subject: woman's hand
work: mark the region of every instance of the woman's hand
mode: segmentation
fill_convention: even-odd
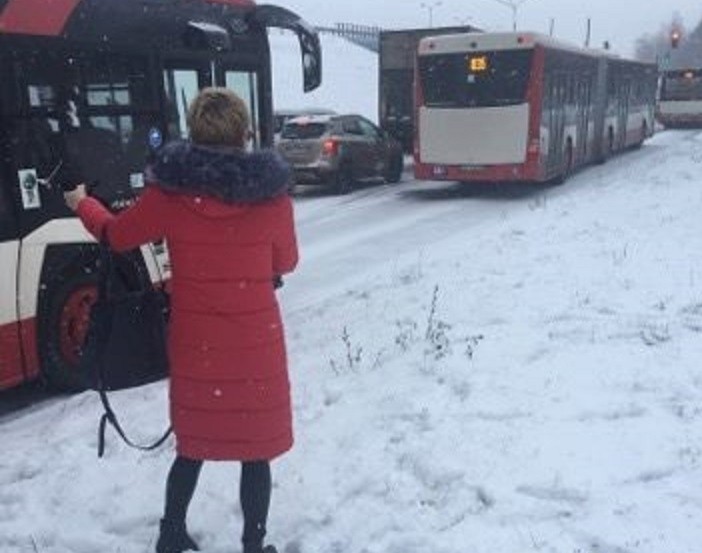
[[[87,196],[86,188],[84,184],[80,184],[74,189],[70,191],[64,192],[64,197],[66,204],[68,208],[75,212],[77,208],[79,203]]]

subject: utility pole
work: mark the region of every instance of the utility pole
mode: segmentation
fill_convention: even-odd
[[[433,12],[434,8],[442,5],[444,3],[440,0],[430,2],[421,2],[420,7],[428,10],[429,23],[429,27],[432,28],[433,26]]]
[[[591,28],[592,30],[591,23],[591,18],[588,17],[587,20],[586,32],[585,47],[588,48],[590,47],[591,37]]]
[[[513,31],[517,31],[517,23],[518,9],[528,0],[493,0],[509,8],[512,12],[512,25]]]

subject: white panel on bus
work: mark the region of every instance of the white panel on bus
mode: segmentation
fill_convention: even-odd
[[[0,325],[8,324],[17,321],[16,304],[16,270],[19,245],[19,241],[1,242],[0,245]]]
[[[19,273],[20,278],[19,303],[19,314],[22,319],[36,317],[38,294],[46,247],[51,244],[84,243],[94,241],[77,218],[64,218],[49,221],[25,237],[22,246],[22,255]]]
[[[454,165],[480,165],[517,164],[526,162],[529,122],[529,105],[525,103],[514,106],[452,109],[420,108],[419,113],[420,145],[420,159],[422,163]]]

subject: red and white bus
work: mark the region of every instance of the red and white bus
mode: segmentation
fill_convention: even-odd
[[[562,180],[575,169],[641,143],[653,133],[657,71],[655,65],[622,59],[607,52],[579,48],[536,33],[468,33],[424,38],[418,47],[416,89],[415,93],[417,126],[415,146],[415,175],[418,179],[464,181],[539,181]]]
[[[663,72],[660,78],[660,89],[656,115],[658,121],[667,128],[684,127],[702,127],[702,69],[689,68],[685,69],[670,70]]]
[[[0,0],[0,243],[0,390],[42,376],[58,387],[71,390],[81,386],[75,371],[95,290],[96,245],[64,205],[61,187],[72,171],[87,182],[95,195],[116,210],[133,200],[143,185],[143,168],[150,154],[169,138],[186,136],[186,106],[202,87],[213,85],[231,87],[249,103],[255,140],[260,147],[273,145],[273,114],[268,26],[282,27],[295,31],[300,39],[305,90],[314,90],[321,80],[321,55],[318,34],[298,16],[277,6],[259,6],[249,0]],[[136,287],[162,282],[169,275],[164,244],[154,244],[123,257],[119,266],[126,285]]]

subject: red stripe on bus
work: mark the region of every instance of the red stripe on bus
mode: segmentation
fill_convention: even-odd
[[[23,320],[19,324],[16,322],[0,325],[0,389],[7,389],[39,375],[39,364],[36,335],[36,318]],[[23,348],[20,347],[20,335],[22,340]]]
[[[0,389],[8,388],[24,380],[24,373],[22,365],[22,358],[18,340],[19,334],[19,325],[15,322],[13,323],[0,325]]]
[[[25,365],[26,378],[32,379],[40,375],[40,364],[38,351],[37,330],[37,322],[36,318],[21,320],[21,333]]]
[[[530,114],[529,119],[529,128],[527,146],[527,156],[525,170],[525,175],[536,180],[543,180],[545,177],[545,170],[542,166],[541,160],[546,158],[540,150],[542,112],[543,107],[544,89],[545,57],[546,55],[544,47],[537,44],[534,49],[533,62],[533,69],[527,94]],[[530,152],[530,148],[533,143],[539,144],[539,150],[535,152]]]
[[[35,35],[54,36],[61,34],[69,17],[81,0],[10,0],[0,15],[0,32]]]

